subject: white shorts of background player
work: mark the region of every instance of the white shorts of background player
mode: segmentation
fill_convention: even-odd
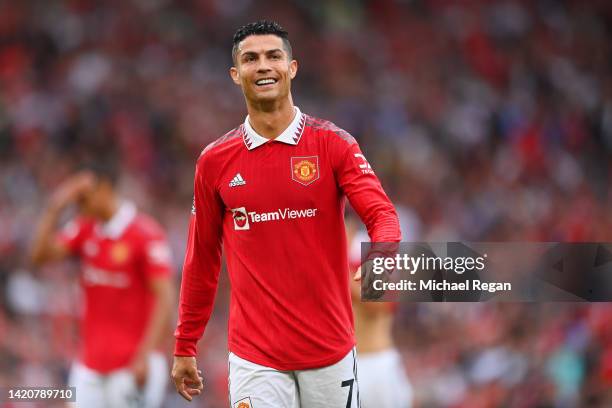
[[[147,380],[142,390],[138,388],[131,372],[128,368],[119,369],[106,374],[102,374],[85,366],[81,363],[75,362],[71,369],[69,377],[69,386],[76,387],[76,405],[72,404],[70,406],[93,408],[157,408],[162,405],[166,392],[166,388],[169,378],[168,364],[164,355],[160,353],[153,353],[149,356]]]
[[[361,392],[360,393],[362,408],[408,408],[412,406],[413,390],[411,385],[407,377],[402,363],[400,354],[394,349],[390,349],[385,351],[363,354],[359,354],[357,358],[358,364],[358,375]]]
[[[359,408],[359,387],[357,382],[356,361],[356,353],[353,348],[345,357],[335,364],[317,369],[289,371],[281,371],[247,361],[232,353],[229,354],[229,382],[230,404],[231,408],[344,408],[348,407]]]

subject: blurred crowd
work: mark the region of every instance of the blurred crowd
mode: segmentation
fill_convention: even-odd
[[[155,216],[166,228],[174,252],[178,285],[187,232],[195,161],[202,148],[244,120],[245,108],[240,90],[229,79],[231,39],[236,27],[260,18],[275,19],[288,30],[299,69],[293,88],[294,102],[306,113],[329,119],[354,135],[405,220],[404,240],[443,241],[610,241],[612,230],[612,3],[605,0],[464,1],[418,0],[304,1],[140,0],[99,2],[90,0],[0,2],[0,385],[63,384],[78,343],[79,292],[76,265],[70,262],[34,271],[25,260],[36,218],[52,190],[84,159],[104,153],[116,155],[122,163],[122,190],[144,210]],[[401,307],[397,316],[397,342],[415,389],[416,407],[538,407],[611,406],[612,398],[612,308],[606,304],[414,304]],[[208,388],[200,406],[227,406],[226,320],[229,284],[223,278],[214,315],[200,348]],[[168,396],[167,406],[178,406],[178,397]]]

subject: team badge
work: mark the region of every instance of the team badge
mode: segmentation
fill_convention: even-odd
[[[129,250],[128,245],[122,242],[118,242],[112,246],[110,254],[113,262],[118,263],[122,263],[126,261],[129,254]]]
[[[310,156],[306,157],[291,157],[291,163],[292,179],[297,182],[305,186],[309,185],[318,179],[319,175],[318,156]]]
[[[251,402],[250,397],[246,397],[234,403],[233,407],[236,408],[253,408],[253,406]]]
[[[232,213],[234,224],[234,230],[249,230],[250,228],[247,213],[245,207],[236,208],[231,210],[233,214]]]

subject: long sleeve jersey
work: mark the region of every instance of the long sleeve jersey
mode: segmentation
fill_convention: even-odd
[[[231,287],[228,348],[231,352],[251,362],[281,370],[295,370],[322,367],[339,361],[355,344],[350,292],[344,214],[346,196],[366,226],[372,242],[398,242],[401,237],[396,212],[354,138],[332,123],[306,115],[295,108],[296,114],[288,128],[277,138],[269,140],[256,133],[247,117],[244,123],[205,148],[196,164],[193,205],[181,287],[175,350],[176,356],[195,356],[197,342],[202,336],[212,311],[220,270],[223,245]]]

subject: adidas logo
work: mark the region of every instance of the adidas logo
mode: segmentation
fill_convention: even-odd
[[[235,177],[230,181],[229,186],[230,187],[235,187],[243,185],[247,184],[246,183],[246,182],[238,172]]]

